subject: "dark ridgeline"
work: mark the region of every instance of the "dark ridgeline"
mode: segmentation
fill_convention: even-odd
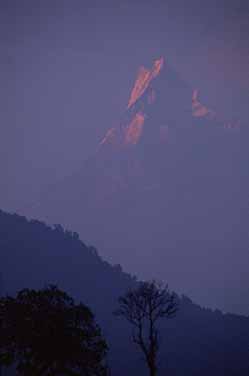
[[[242,302],[237,301],[237,289],[231,277],[231,269],[247,282],[239,290],[247,297],[248,274],[245,266],[248,261],[248,215],[246,211],[249,185],[248,165],[249,161],[248,93],[239,94],[235,93],[228,100],[221,98],[216,108],[210,107],[201,93],[195,90],[170,66],[166,57],[163,68],[138,99],[128,110],[124,102],[125,112],[114,128],[109,130],[98,146],[97,152],[81,165],[80,170],[52,187],[36,205],[25,212],[29,217],[43,219],[48,223],[59,223],[78,232],[82,239],[88,239],[100,249],[107,259],[117,259],[135,273],[138,268],[141,275],[158,276],[163,280],[166,273],[169,284],[190,290],[206,304],[221,307],[226,310],[237,308],[237,312],[249,312]],[[213,288],[213,293],[204,297],[196,277],[196,264],[206,290]],[[220,296],[223,290],[223,278],[231,294],[221,302]],[[145,119],[142,132],[139,126],[143,114]],[[206,264],[212,265],[212,279]],[[150,253],[152,245],[155,250],[155,256]],[[133,126],[138,113],[138,124]],[[229,105],[220,106],[223,101]],[[147,260],[141,266],[141,259]]]
[[[1,272],[4,280],[5,292],[12,294],[23,288],[42,288],[47,284],[55,284],[75,299],[82,301],[92,309],[110,348],[108,360],[112,370],[112,374],[121,376],[146,374],[143,361],[130,342],[130,327],[125,321],[113,316],[113,312],[118,306],[118,297],[126,292],[128,288],[137,286],[136,279],[123,272],[119,265],[113,266],[102,260],[95,249],[87,246],[81,241],[76,233],[65,231],[58,225],[52,228],[38,221],[28,221],[23,217],[0,212],[0,258]],[[167,320],[159,327],[162,339],[160,355],[159,375],[169,374],[173,376],[195,376],[199,375],[206,376],[234,375],[244,376],[248,375],[249,365],[249,318],[243,317],[202,308],[186,297],[182,297],[179,302],[180,309],[174,320]]]

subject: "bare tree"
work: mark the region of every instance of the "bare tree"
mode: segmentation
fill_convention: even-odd
[[[150,376],[155,376],[157,373],[157,358],[159,347],[159,336],[157,324],[159,319],[174,317],[178,309],[178,300],[176,294],[170,292],[167,285],[163,285],[155,281],[150,282],[143,282],[139,284],[137,288],[128,290],[127,293],[119,298],[119,309],[113,313],[118,316],[122,316],[133,325],[132,336],[133,342],[139,346],[145,357]]]

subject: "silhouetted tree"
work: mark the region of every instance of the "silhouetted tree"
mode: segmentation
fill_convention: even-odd
[[[118,323],[112,322],[113,302],[130,287],[135,288],[139,285],[134,277],[121,271],[120,267],[110,265],[99,256],[93,248],[86,245],[79,239],[36,220],[28,220],[24,217],[14,214],[9,214],[0,210],[0,274],[2,275],[3,287],[2,293],[26,287],[35,288],[48,280],[69,291],[78,299],[84,299],[85,295],[90,307],[102,321],[103,327],[109,334],[110,346],[110,356],[114,375],[123,376],[134,376],[143,375],[140,363],[135,361],[136,355],[132,346],[125,347],[128,334],[126,325],[122,325],[121,318]],[[181,314],[177,315],[177,319],[158,321],[160,336],[165,343],[159,343],[158,361],[157,365],[163,375],[167,375],[167,368],[174,375],[182,374],[187,375],[217,376],[226,375],[248,375],[249,321],[246,317],[228,314],[201,307],[186,297],[180,297]],[[3,376],[12,376],[17,374],[4,369]],[[120,338],[124,338],[124,346],[120,346]],[[164,359],[168,360],[166,365]]]
[[[75,304],[72,298],[54,286],[40,290],[33,290],[25,289],[19,292],[16,297],[5,297],[0,299],[0,364],[8,366],[15,364],[17,373],[21,375],[32,376],[38,375],[42,376],[69,375],[101,376],[107,374],[107,369],[105,365],[105,360],[107,345],[101,334],[100,328],[95,323],[93,314],[88,307],[82,304]]]
[[[168,287],[154,281],[150,282],[143,282],[139,284],[137,288],[128,290],[127,293],[119,298],[119,309],[114,313],[119,316],[123,316],[133,327],[133,331],[132,336],[133,342],[139,346],[143,353],[149,370],[150,376],[155,376],[157,373],[157,357],[159,346],[159,337],[157,323],[158,320],[164,318],[170,318],[174,316],[178,308],[178,302],[176,294],[170,292]]]

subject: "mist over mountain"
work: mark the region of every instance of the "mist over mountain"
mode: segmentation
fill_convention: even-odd
[[[0,211],[0,255],[1,293],[13,294],[23,288],[41,288],[48,284],[56,284],[77,299],[90,306],[96,316],[97,321],[101,326],[110,348],[108,359],[113,375],[137,375],[145,372],[142,358],[130,342],[130,327],[122,320],[113,316],[113,312],[117,306],[117,298],[129,287],[134,287],[137,282],[136,278],[124,272],[120,265],[112,266],[101,258],[95,248],[85,245],[79,238],[77,233],[64,230],[60,224],[52,227],[35,220],[29,221],[24,217],[8,214]],[[160,357],[160,376],[168,372],[172,375],[242,375],[247,375],[249,368],[248,357],[249,335],[249,318],[230,314],[222,314],[219,310],[214,311],[202,308],[185,296],[180,299],[180,310],[176,317],[161,325],[161,335],[163,339]]]
[[[168,63],[167,58],[159,57],[150,68],[140,67],[134,84],[124,106],[124,113],[113,127],[107,127],[91,157],[82,163],[82,169],[47,190],[35,205],[23,211],[29,216],[44,219],[49,223],[60,223],[79,232],[82,237],[99,248],[106,259],[124,265],[125,269],[143,278],[151,278],[155,274],[161,279],[167,278],[169,283],[177,290],[187,294],[203,305],[239,313],[248,313],[248,291],[249,281],[248,272],[249,222],[248,218],[249,160],[248,93],[244,92],[223,102],[223,97],[214,109],[205,102],[205,95],[185,81]]]
[[[129,336],[131,327],[125,321],[113,315],[118,297],[130,287],[135,288],[140,281],[160,280],[167,283],[180,299],[180,310],[174,320],[166,320],[158,330],[163,339],[159,344],[159,376],[249,376],[249,88],[249,0],[125,0],[42,0],[0,0],[0,112],[1,116],[0,135],[0,294],[13,293],[25,287],[42,288],[47,284],[53,283],[77,300],[82,300],[93,312],[109,345],[108,361],[114,376],[136,376],[146,374],[145,363]],[[7,333],[1,325],[0,362],[4,361],[2,354]],[[0,368],[0,376],[14,376],[12,371],[2,374]],[[1,319],[5,301],[1,298]]]

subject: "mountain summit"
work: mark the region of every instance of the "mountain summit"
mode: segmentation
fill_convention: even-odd
[[[234,101],[231,113],[242,115],[229,117],[217,108],[210,108],[201,97],[198,89],[192,87],[161,57],[153,62],[150,70],[141,66],[130,94],[124,112],[116,127],[110,128],[102,138],[94,155],[86,161],[80,171],[56,186],[35,209],[26,214],[44,219],[51,223],[60,223],[79,232],[86,239],[101,249],[105,258],[123,265],[128,271],[137,273],[142,277],[166,279],[177,290],[186,293],[202,304],[240,313],[249,313],[243,301],[247,301],[248,271],[248,220],[247,209],[249,184],[248,167],[249,158],[248,137],[248,126],[238,104],[242,100]],[[224,287],[231,292],[226,297]],[[241,280],[245,281],[245,290],[241,285]],[[242,297],[236,296],[239,288]],[[236,264],[233,256],[236,251]]]
[[[184,116],[190,115],[194,118],[201,120],[212,121],[216,123],[216,125],[221,126],[227,130],[236,129],[240,129],[240,119],[235,119],[225,120],[225,116],[207,107],[200,101],[198,89],[192,89],[179,78],[167,65],[165,59],[162,57],[154,61],[151,69],[148,69],[143,66],[139,68],[136,80],[130,94],[127,107],[124,118],[121,122],[120,127],[110,128],[100,143],[100,145],[108,144],[136,145],[142,137],[146,120],[152,117],[152,121],[155,122],[155,112],[162,112],[163,109],[168,112],[159,122],[163,122],[171,112],[172,108],[172,102],[174,103],[173,108],[178,102],[178,107],[175,116],[176,118],[178,111],[184,111]],[[162,124],[159,126],[162,140],[166,141],[169,125]],[[184,100],[180,103],[180,98],[185,94]],[[168,87],[168,94],[165,98],[165,91]],[[174,117],[174,113],[170,116]]]

